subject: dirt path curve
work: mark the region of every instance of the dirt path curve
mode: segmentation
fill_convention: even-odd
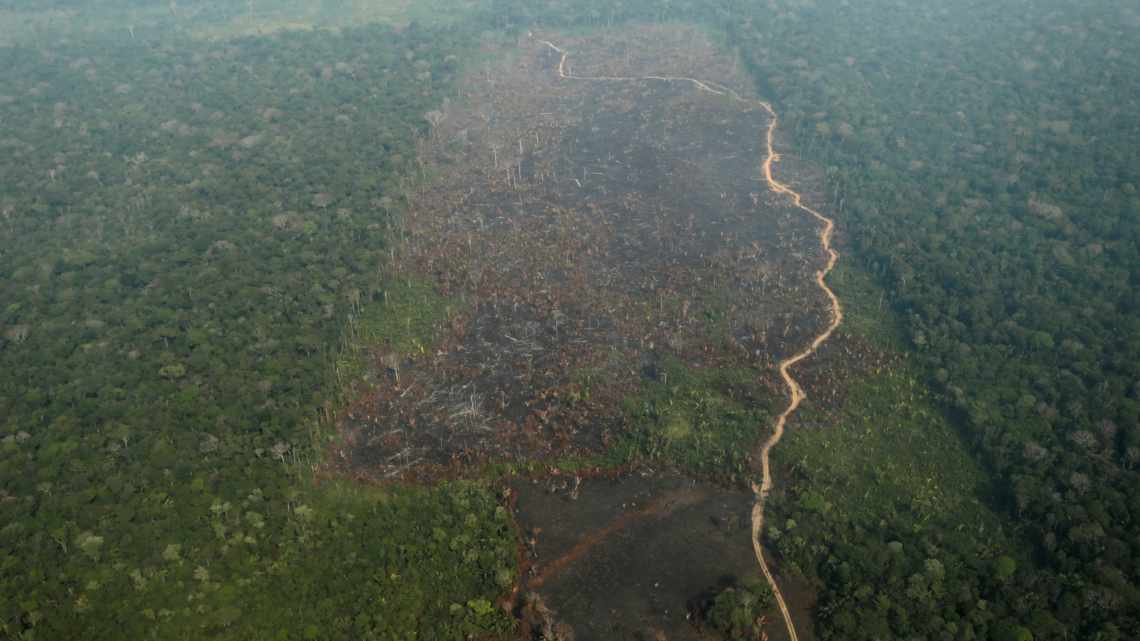
[[[770,453],[783,436],[787,421],[807,396],[801,386],[790,373],[791,368],[814,353],[833,333],[843,321],[843,308],[838,298],[825,281],[840,256],[831,243],[835,222],[804,203],[801,194],[773,177],[773,165],[780,159],[774,148],[774,135],[780,119],[769,102],[745,99],[732,89],[713,82],[704,82],[693,78],[672,76],[615,77],[611,76],[577,76],[565,70],[568,52],[547,40],[536,40],[561,55],[557,71],[560,78],[585,81],[629,82],[649,80],[690,83],[700,90],[716,95],[729,96],[735,100],[760,105],[771,117],[766,133],[766,154],[762,164],[764,178],[772,191],[789,196],[795,207],[809,214],[823,224],[818,237],[822,248],[828,257],[825,266],[816,272],[815,281],[830,301],[831,318],[827,327],[802,350],[779,363],[779,373],[789,390],[789,403],[776,420],[772,434],[761,446],[759,451],[762,473],[761,485],[752,484],[755,500],[751,516],[751,537],[756,558],[766,579],[771,587],[791,641],[798,641],[796,629],[782,593],[765,559],[761,542],[764,520],[766,499],[774,485],[771,472]]]

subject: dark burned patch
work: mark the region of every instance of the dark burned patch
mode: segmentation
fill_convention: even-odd
[[[577,313],[540,314],[533,306],[520,303],[489,303],[478,306],[466,321],[455,325],[451,344],[431,355],[407,361],[400,369],[398,383],[393,374],[354,406],[344,429],[353,467],[383,471],[387,479],[450,470],[489,460],[516,461],[547,458],[554,455],[596,452],[605,446],[620,417],[611,411],[638,383],[635,369],[626,370],[624,380],[596,386],[589,372],[622,370],[632,350],[616,331],[614,323],[606,317]]]
[[[662,632],[670,640],[703,639],[697,614],[716,591],[759,573],[749,539],[751,495],[677,477],[629,476],[614,480],[549,479],[516,483],[516,515],[524,530],[529,568],[524,579],[522,605],[539,601],[549,610],[548,617],[572,627],[576,641],[654,639]],[[524,624],[537,626],[533,606],[523,609]]]
[[[668,358],[694,369],[723,368],[753,371],[754,387],[744,397],[783,396],[772,366],[810,341],[827,320],[826,300],[811,279],[823,260],[813,222],[767,189],[759,174],[768,115],[759,108],[699,91],[685,82],[581,82],[556,78],[557,55],[531,40],[520,61],[474,74],[419,152],[424,165],[437,169],[440,178],[411,194],[405,224],[408,240],[392,257],[391,271],[428,280],[462,310],[439,325],[444,339],[393,369],[378,353],[372,367],[399,371],[377,376],[343,423],[339,462],[354,473],[378,479],[406,479],[461,472],[481,462],[546,460],[601,453],[630,426],[622,402],[640,390],[646,365]],[[604,75],[682,74],[745,88],[744,79],[700,38],[661,30],[628,33],[624,44],[602,38],[561,43],[583,54],[574,64]]]

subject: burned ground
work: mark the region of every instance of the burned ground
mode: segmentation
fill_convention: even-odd
[[[409,190],[401,244],[390,251],[391,296],[360,310],[384,329],[363,333],[362,361],[332,466],[355,477],[383,481],[429,480],[443,476],[481,476],[489,463],[529,471],[509,482],[521,541],[521,576],[502,606],[514,609],[523,627],[560,625],[579,639],[705,638],[697,622],[703,598],[759,574],[750,539],[751,494],[733,485],[757,466],[751,455],[787,392],[775,365],[807,345],[829,321],[829,301],[813,280],[826,258],[819,247],[817,223],[769,188],[761,172],[770,113],[756,103],[714,94],[687,80],[617,80],[643,76],[695,77],[748,94],[745,76],[692,29],[658,27],[556,41],[569,53],[566,72],[610,81],[559,77],[560,53],[532,34],[508,48],[489,48],[453,102],[425,116],[433,128],[418,150],[424,181]],[[818,406],[838,405],[844,394],[843,371],[879,367],[880,350],[841,333],[804,367],[804,384]],[[806,188],[820,177],[810,166],[788,173],[781,164],[781,180],[796,184],[808,202],[824,203],[827,195]],[[799,594],[794,614],[805,638],[811,639],[808,587],[782,577],[780,583]]]
[[[649,478],[636,475],[617,480],[586,480],[573,494],[558,490],[558,480],[516,483],[518,518],[528,525],[526,544],[529,566],[523,586],[533,602],[536,593],[550,611],[550,618],[569,623],[577,641],[662,638],[695,640],[705,638],[694,625],[706,600],[728,585],[738,584],[744,575],[758,575],[748,534],[751,497],[747,492],[729,490],[675,476]]]
[[[417,478],[464,469],[485,461],[538,461],[601,453],[629,427],[622,402],[655,377],[664,358],[693,369],[744,368],[753,371],[754,397],[781,394],[771,366],[809,340],[826,319],[826,301],[810,280],[821,259],[811,222],[766,188],[759,172],[768,113],[753,105],[702,91],[685,81],[587,82],[557,77],[558,53],[533,38],[522,38],[515,50],[490,55],[507,62],[488,63],[464,82],[461,97],[428,117],[434,127],[420,149],[424,172],[435,176],[413,192],[404,224],[407,240],[392,256],[391,272],[427,280],[455,305],[439,325],[439,343],[414,353],[395,353],[391,346],[377,346],[371,357],[376,374],[343,425],[342,463],[356,474],[378,479]],[[578,75],[641,75],[694,73],[725,85],[745,87],[745,80],[694,31],[652,29],[617,40],[610,36],[566,41]]]

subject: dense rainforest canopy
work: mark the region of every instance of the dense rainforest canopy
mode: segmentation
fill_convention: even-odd
[[[0,634],[7,638],[111,638],[452,639],[510,633],[514,623],[492,603],[514,583],[516,533],[490,479],[414,488],[368,488],[311,477],[324,448],[323,421],[339,400],[334,368],[348,313],[384,295],[385,266],[408,190],[418,179],[415,145],[481,39],[509,38],[526,29],[591,29],[636,22],[683,21],[704,24],[751,71],[757,92],[781,113],[782,145],[824,171],[850,280],[883,297],[881,325],[899,329],[886,341],[907,360],[907,376],[860,383],[867,410],[844,413],[842,421],[875,430],[898,418],[945,428],[946,441],[914,437],[918,469],[952,450],[963,481],[931,492],[946,502],[897,501],[888,460],[907,457],[884,446],[865,465],[887,471],[844,478],[784,459],[793,490],[775,499],[770,546],[819,590],[814,623],[822,639],[1127,639],[1140,637],[1140,180],[1140,12],[1123,2],[841,1],[542,2],[503,0],[461,4],[405,26],[349,25],[333,6],[327,29],[274,31],[238,38],[198,39],[179,20],[231,14],[216,3],[100,2],[114,30],[56,32],[46,13],[91,10],[90,3],[2,1],[0,17],[27,32],[6,31],[0,54]]]

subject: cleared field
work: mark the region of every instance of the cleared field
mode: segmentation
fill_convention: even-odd
[[[354,328],[358,362],[343,362],[356,390],[325,469],[380,483],[484,476],[489,469],[513,471],[519,523],[534,542],[513,602],[525,623],[570,626],[580,638],[639,638],[669,629],[670,638],[698,638],[703,632],[685,622],[703,618],[718,592],[761,580],[747,524],[751,498],[742,481],[757,466],[756,447],[772,426],[771,411],[785,391],[775,365],[800,351],[829,323],[830,303],[813,278],[826,257],[820,246],[818,225],[764,178],[765,141],[774,115],[762,105],[712,91],[692,77],[748,91],[742,71],[695,27],[659,26],[558,36],[559,48],[534,35],[487,46],[449,102],[423,115],[432,130],[416,151],[422,180],[404,189],[409,206],[384,271],[391,281],[382,300],[363,307]],[[783,175],[814,202],[815,174],[802,171]],[[607,617],[592,617],[596,603],[575,594],[617,595]],[[806,611],[794,610],[811,639]]]
[[[828,316],[824,296],[811,283],[813,268],[821,259],[812,224],[758,179],[768,114],[756,106],[693,90],[684,82],[578,83],[557,78],[558,55],[526,38],[494,63],[472,71],[456,101],[425,115],[434,128],[419,150],[423,171],[436,177],[409,192],[412,203],[404,223],[407,241],[391,255],[392,297],[361,314],[364,339],[378,344],[371,356],[371,381],[343,426],[343,464],[364,477],[387,479],[462,474],[485,463],[544,461],[611,454],[633,440],[640,451],[722,476],[745,472],[748,453],[767,425],[763,408],[780,387],[771,365],[809,341]],[[567,45],[583,53],[574,61],[592,73],[647,75],[702,69],[713,77],[741,86],[730,59],[715,57],[711,46],[693,29],[658,28],[572,40]],[[429,282],[444,297],[434,343],[418,347],[398,339],[399,327],[369,321],[399,316],[407,278]]]

